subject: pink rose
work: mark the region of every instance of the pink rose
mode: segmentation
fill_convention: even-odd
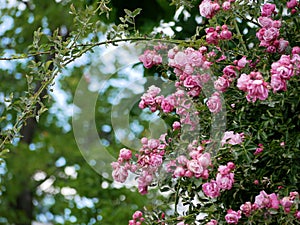
[[[202,176],[200,175],[202,174],[204,169],[203,169],[202,165],[200,165],[198,161],[193,159],[194,160],[191,160],[187,162],[187,166],[188,170],[192,172],[196,175]]]
[[[276,7],[276,5],[267,3],[265,4],[264,4],[262,8],[262,12],[261,15],[263,16],[267,16],[267,17],[272,15],[275,11]]]
[[[269,28],[273,26],[273,20],[271,18],[267,17],[262,17],[262,16],[258,18],[258,21],[261,26],[265,28]]]
[[[213,198],[215,198],[219,196],[220,194],[220,189],[216,182],[217,181],[212,180],[211,181],[202,185],[202,189],[206,196]]]
[[[124,183],[128,176],[128,171],[125,167],[121,166],[117,166],[119,167],[112,168],[114,169],[112,173],[112,175],[115,181],[119,182]],[[115,166],[113,165],[112,165],[113,167]]]
[[[221,99],[220,98],[220,94],[218,92],[214,92],[212,96],[210,97],[206,103],[206,104],[208,107],[210,111],[210,112],[215,113],[217,113],[221,111],[222,107]]]
[[[274,93],[276,93],[276,92],[281,90],[286,91],[287,89],[287,87],[285,79],[282,79],[280,75],[278,74],[273,74],[271,77],[271,82],[270,84],[272,88]]]
[[[205,225],[217,225],[218,223],[216,220],[213,219],[210,221]]]
[[[223,77],[219,77],[214,83],[214,88],[219,91],[223,92],[227,90],[226,89],[230,86],[230,83],[226,76],[221,76]]]
[[[230,173],[226,175],[221,175],[219,172],[216,177],[216,181],[218,186],[219,186],[220,189],[225,190],[229,190],[231,189],[234,182],[234,174],[232,173]]]
[[[287,8],[290,8],[291,9],[296,7],[298,3],[297,0],[291,0],[287,2]]]
[[[199,6],[200,15],[207,18],[212,18],[220,8],[220,5],[217,3],[213,2],[210,0],[204,0],[204,2],[203,0]]]
[[[228,209],[230,210],[227,210],[227,215],[225,217],[226,222],[230,224],[237,224],[239,220],[241,217],[241,212],[240,210],[236,212],[236,211],[231,210],[233,209]]]
[[[246,97],[248,101],[250,101],[255,102],[257,99],[264,100],[268,97],[268,91],[267,84],[265,81],[261,80],[255,80],[249,85],[248,86],[248,93]]]
[[[246,202],[240,206],[240,210],[248,217],[249,217],[252,211],[252,206],[251,202]]]
[[[241,74],[240,78],[237,81],[237,86],[240,90],[245,91],[246,91],[249,89],[247,88],[248,86],[252,81],[251,79],[250,81],[250,76],[246,74]]]
[[[230,40],[232,38],[232,34],[231,31],[227,30],[222,30],[220,34],[220,38],[223,40]]]
[[[168,113],[172,112],[174,110],[175,100],[174,96],[169,96],[167,97],[162,100],[161,107],[163,111],[163,112]]]
[[[157,65],[162,63],[162,57],[154,50],[145,50],[144,54],[139,57],[139,59],[143,64],[145,68],[150,68],[154,65]]]
[[[129,150],[124,148],[120,150],[120,152],[119,157],[125,160],[127,160],[131,159],[132,155],[132,152]]]
[[[270,42],[276,40],[279,35],[279,30],[277,28],[273,27],[266,29],[264,33],[262,38],[267,42]]]
[[[231,5],[230,1],[224,1],[222,5],[222,9],[225,11],[230,10],[231,6]]]

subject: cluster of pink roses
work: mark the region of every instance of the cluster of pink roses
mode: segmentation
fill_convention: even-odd
[[[232,34],[230,30],[229,32],[227,25],[222,25],[222,27],[218,26],[216,28],[210,27],[205,29],[206,35],[206,41],[209,45],[210,44],[218,45],[219,40],[229,40],[232,38]]]
[[[219,1],[203,0],[199,6],[200,15],[204,17],[209,19],[213,17],[220,9],[220,6],[218,2]],[[231,7],[231,3],[236,1],[234,0],[227,0],[229,1],[224,1],[222,5],[222,9],[225,10],[225,11],[230,9]]]
[[[281,90],[286,91],[287,87],[286,82],[288,80],[294,75],[299,75],[300,71],[299,67],[300,65],[300,47],[294,47],[292,51],[292,59],[290,55],[282,55],[280,59],[276,62],[272,63],[271,68],[271,86],[273,90],[273,92],[276,92]]]
[[[206,196],[213,198],[219,197],[221,189],[222,190],[229,190],[231,189],[234,182],[234,173],[230,172],[235,168],[235,166],[233,162],[228,162],[226,166],[222,165],[219,166],[217,175],[215,180],[212,179],[210,182],[205,183],[202,185],[202,189]]]
[[[281,26],[281,21],[277,20],[272,20],[270,17],[274,14],[276,14],[276,5],[267,3],[263,5],[261,15],[262,16],[257,19],[262,27],[256,34],[257,37],[260,41],[260,46],[267,47],[266,51],[270,53],[279,52],[279,53],[283,53],[289,44],[289,42],[283,39],[282,38],[278,40],[278,38],[280,34],[279,29]]]
[[[189,145],[187,151],[188,149],[189,160],[185,155],[181,155],[176,158],[176,160],[171,160],[171,161],[167,163],[166,168],[167,168],[167,172],[172,173],[174,178],[183,177],[187,177],[191,178],[191,177],[207,179],[209,175],[208,170],[208,168],[211,164],[211,158],[209,153],[203,153],[204,149],[203,145],[197,146],[197,141],[195,141]]]
[[[252,204],[251,202],[247,202],[241,205],[240,209],[245,216],[248,217],[254,212],[258,210],[265,209],[271,209],[278,210],[280,206],[281,205],[285,213],[290,213],[291,209],[294,204],[299,204],[297,203],[299,200],[299,196],[298,192],[290,192],[289,196],[286,196],[281,199],[274,193],[268,194],[264,191],[261,191],[260,194],[255,197],[255,202]],[[297,219],[300,219],[300,212],[296,211],[294,215]]]
[[[138,174],[138,189],[141,194],[147,194],[148,190],[148,186],[152,183],[153,180],[156,175],[155,174],[163,162],[163,158],[167,144],[165,140],[165,134],[161,135],[160,139],[152,139],[142,138],[141,142],[143,147],[139,150],[139,153],[135,155],[136,159],[137,157],[136,164],[129,161],[132,160],[132,151],[124,148],[120,150],[120,155],[119,153],[118,161],[112,163],[113,173],[112,173],[114,180],[122,183],[125,182],[128,176],[128,171],[130,171]]]
[[[140,211],[136,211],[132,216],[132,220],[129,220],[129,221],[128,225],[141,225],[145,219],[143,217],[143,213]]]
[[[246,97],[248,101],[250,101],[254,102],[258,99],[263,100],[267,99],[268,95],[268,84],[263,78],[262,74],[259,72],[252,72],[248,75],[243,73],[237,81],[237,87],[241,90],[246,92],[247,93]]]

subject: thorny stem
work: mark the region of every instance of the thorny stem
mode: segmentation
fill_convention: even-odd
[[[242,37],[242,35],[239,29],[236,19],[234,19],[234,25],[236,29],[237,33],[237,36],[239,40],[242,45],[245,52],[247,52],[248,51],[244,41]]]

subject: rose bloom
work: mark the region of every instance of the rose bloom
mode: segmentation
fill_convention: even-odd
[[[152,50],[145,50],[144,54],[140,56],[139,55],[139,59],[143,64],[145,68],[150,68],[154,65],[157,65],[162,63],[162,58],[159,54],[158,55],[156,51]]]
[[[223,92],[227,90],[226,89],[230,86],[230,83],[226,76],[222,75],[224,76],[218,78],[214,83],[214,88],[219,91]]]
[[[251,213],[252,209],[252,205],[251,202],[246,202],[240,206],[240,210],[244,213],[246,217],[249,217]]]
[[[282,77],[278,74],[273,74],[271,77],[271,82],[270,84],[272,88],[274,93],[276,93],[276,92],[281,90],[286,91],[287,89],[286,80],[281,78]]]
[[[277,5],[267,3],[265,4],[264,4],[262,8],[262,12],[261,14],[262,16],[266,16],[266,17],[270,16],[275,12],[276,6]]]
[[[277,28],[273,27],[270,28],[265,30],[264,34],[263,32],[263,38],[262,36],[263,40],[264,40],[268,42],[274,41],[279,35],[279,30]]]
[[[229,190],[231,189],[234,182],[234,174],[232,173],[230,173],[226,175],[221,175],[219,172],[216,177],[216,181],[218,185],[220,188],[221,189],[225,190]]]
[[[211,181],[202,185],[202,189],[206,196],[213,198],[215,198],[219,196],[220,194],[220,189],[216,182],[217,181],[212,180]]]
[[[208,107],[210,111],[210,112],[215,113],[217,113],[221,111],[222,107],[222,105],[219,93],[217,92],[215,92],[208,100],[206,103],[206,104]]]
[[[208,18],[208,19],[213,17],[220,8],[220,5],[217,3],[213,2],[210,0],[204,0],[204,2],[203,0],[199,6],[200,15],[206,18]]]
[[[241,212],[239,209],[237,212],[232,210],[233,209],[229,209],[227,212],[227,215],[225,217],[226,222],[230,224],[237,224],[239,219],[241,218]]]
[[[195,174],[200,175],[202,174],[204,169],[203,170],[202,164],[201,166],[197,160],[191,160],[187,162],[187,166],[188,170],[189,170]]]
[[[210,221],[205,225],[217,225],[218,223],[216,220],[213,219]]]

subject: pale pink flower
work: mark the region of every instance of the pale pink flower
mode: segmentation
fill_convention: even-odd
[[[218,224],[217,220],[211,219],[213,220],[211,220],[205,225],[217,225]]]
[[[125,167],[121,166],[114,167],[116,166],[114,164],[115,162],[112,163],[113,170],[112,175],[115,181],[123,183],[125,182],[128,176],[128,171]]]
[[[271,208],[278,209],[279,207],[279,201],[277,195],[273,193],[269,195],[264,191],[261,191],[259,195],[255,197],[255,204],[260,208]]]
[[[219,91],[221,92],[225,92],[228,87],[230,86],[230,82],[227,77],[228,76],[224,76],[224,75],[220,77],[214,82],[214,88]]]
[[[211,158],[209,153],[203,153],[205,154],[201,154],[200,157],[197,158],[198,161],[203,168],[207,168],[211,163]]]
[[[249,84],[253,81],[251,80],[249,75],[243,73],[238,79],[237,82],[237,87],[241,90],[246,92],[248,90],[247,86],[248,88],[248,84]]]
[[[181,177],[185,176],[186,171],[182,166],[178,166],[178,168],[177,166],[173,173],[173,175],[176,179],[176,177]]]
[[[218,186],[219,186],[220,189],[225,190],[229,190],[231,189],[234,182],[234,174],[232,173],[228,173],[230,174],[223,175],[219,173],[218,173],[216,177],[216,181]]]
[[[264,17],[260,16],[258,19],[259,24],[263,27],[265,28],[269,28],[273,26],[273,21],[272,19],[268,17]]]
[[[163,111],[163,112],[168,113],[172,112],[174,110],[175,104],[175,99],[173,95],[171,95],[163,99],[161,103],[161,107]]]
[[[200,176],[202,175],[200,174],[202,174],[204,170],[201,164],[196,160],[193,159],[187,162],[187,166],[188,170],[194,173],[195,175]]]
[[[218,3],[214,2],[213,2],[210,0],[204,0],[204,2],[203,0],[199,6],[200,15],[207,18],[212,18],[220,8],[220,5]]]
[[[237,66],[240,68],[244,68],[248,62],[249,64],[250,62],[250,60],[248,60],[247,61],[246,56],[244,56],[239,60],[237,62]]]
[[[233,209],[229,209],[228,211],[227,209],[227,213],[225,217],[226,222],[230,224],[237,224],[239,220],[241,217],[241,212],[239,209],[237,212],[232,210]]]
[[[231,6],[231,5],[230,1],[224,1],[222,5],[222,9],[226,11],[229,10],[230,10]]]
[[[270,84],[272,88],[274,93],[276,93],[276,92],[281,90],[286,91],[287,89],[286,80],[282,78],[281,77],[279,74],[273,74],[271,77],[271,82]]]
[[[208,107],[210,111],[210,112],[215,113],[216,113],[220,112],[222,108],[222,104],[221,100],[220,95],[218,92],[214,92],[211,97],[210,97],[206,103],[206,104]]]
[[[144,50],[146,51],[142,54],[144,55],[139,56],[139,59],[143,64],[145,68],[150,68],[154,65],[157,65],[162,63],[162,57],[154,50]]]
[[[223,139],[222,137],[221,144],[222,146],[227,143],[228,144],[234,145],[241,144],[243,142],[244,134],[242,133],[236,133],[235,135],[233,131],[226,131],[224,134]]]
[[[209,197],[214,198],[218,197],[220,194],[220,189],[216,182],[217,181],[211,180],[210,182],[206,183],[205,182],[202,186],[202,189],[205,195]]]

